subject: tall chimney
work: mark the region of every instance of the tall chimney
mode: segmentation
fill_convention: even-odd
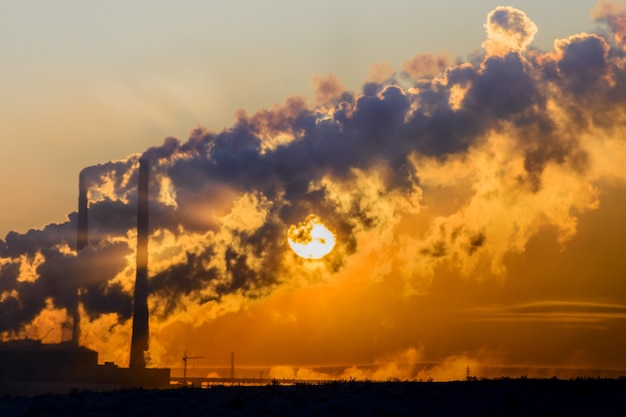
[[[144,354],[148,349],[149,340],[148,311],[147,301],[148,295],[148,279],[147,275],[148,257],[148,237],[149,233],[148,212],[149,200],[148,196],[149,180],[149,170],[150,168],[148,159],[141,158],[139,165],[138,198],[137,223],[137,231],[136,278],[134,291],[133,316],[131,347],[129,368],[145,368],[145,361]]]
[[[81,171],[79,175],[78,215],[77,222],[77,234],[76,251],[78,252],[88,246],[88,189],[84,171]],[[80,335],[80,328],[79,305],[78,289],[76,289],[75,297],[70,314],[72,315],[73,321],[72,341],[75,345],[79,345]]]

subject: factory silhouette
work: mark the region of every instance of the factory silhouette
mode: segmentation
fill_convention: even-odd
[[[148,192],[150,164],[148,159],[141,158],[139,164],[137,219],[136,277],[133,298],[133,311],[132,334],[128,367],[120,367],[111,362],[106,362],[102,365],[98,365],[98,352],[80,345],[79,288],[74,289],[73,302],[67,313],[73,320],[72,340],[47,345],[40,340],[26,339],[9,341],[0,343],[0,395],[28,395],[51,392],[68,392],[73,389],[92,389],[101,390],[127,388],[166,388],[170,386],[170,368],[147,368],[145,357],[149,347],[148,280],[149,197]],[[88,209],[88,187],[84,171],[79,174],[79,189],[76,252],[81,251],[89,245]]]

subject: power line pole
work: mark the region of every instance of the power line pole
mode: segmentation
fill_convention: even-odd
[[[235,378],[235,365],[234,352],[231,352],[231,369],[230,376],[231,380],[234,380]]]
[[[186,350],[182,359],[184,363],[184,367],[183,386],[186,387],[187,385],[187,362],[188,360],[204,358],[204,356],[188,356]]]

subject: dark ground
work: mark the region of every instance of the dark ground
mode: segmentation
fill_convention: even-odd
[[[64,395],[46,395],[34,397],[0,397],[0,416],[187,416],[482,416],[551,416],[626,416],[626,378],[615,379],[592,379],[570,380],[542,379],[500,379],[441,383],[431,382],[390,382],[386,383],[356,382],[329,383],[321,385],[217,386],[205,389],[189,388],[156,391],[144,390],[125,390],[110,392],[81,392]]]

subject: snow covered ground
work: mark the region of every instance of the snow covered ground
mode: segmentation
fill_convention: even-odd
[[[552,379],[503,379],[439,383],[433,382],[342,382],[319,385],[216,386],[205,389],[193,388],[162,390],[126,390],[111,392],[82,392],[65,395],[46,395],[34,397],[0,397],[0,416],[140,416],[144,417],[175,416],[479,416],[626,416],[626,379],[613,379],[558,380]]]

